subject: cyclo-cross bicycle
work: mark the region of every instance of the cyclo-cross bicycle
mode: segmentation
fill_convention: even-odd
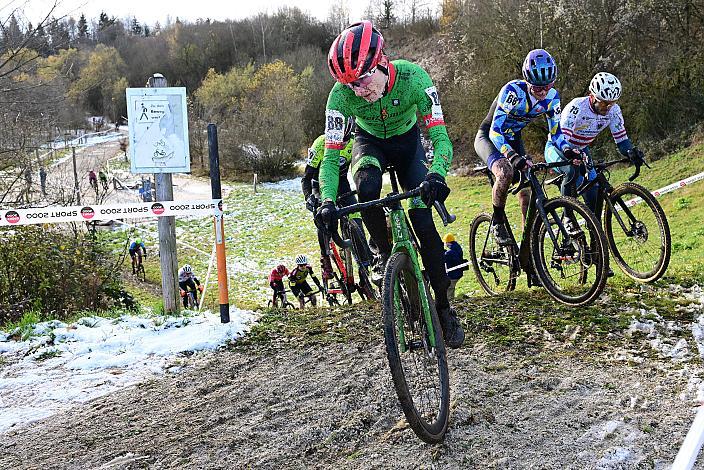
[[[196,300],[194,291],[190,288],[187,287],[185,291],[181,288],[181,293],[182,297],[186,297],[186,308],[191,309],[193,310],[198,308],[198,303]]]
[[[273,303],[271,298],[270,300],[269,298],[267,306],[269,308],[281,308],[285,309],[290,308],[292,309],[296,307],[292,303],[288,301],[287,296],[288,291],[284,290],[277,290],[274,295],[274,299]]]
[[[145,269],[143,265],[142,255],[138,254],[137,259],[137,261],[135,269],[135,274],[138,280],[145,282],[146,278]]]
[[[341,216],[373,207],[384,206],[390,224],[393,242],[391,254],[385,269],[382,294],[383,327],[387,355],[394,384],[401,406],[410,426],[419,438],[428,443],[437,443],[444,439],[449,417],[449,377],[445,345],[437,312],[428,288],[429,282],[419,263],[416,238],[408,222],[400,201],[419,196],[421,187],[399,194],[394,168],[388,168],[391,178],[392,192],[385,198],[339,208],[337,213]],[[454,219],[439,202],[435,206],[446,225]],[[349,241],[341,239],[338,233],[332,233],[333,240],[340,246],[349,245]]]
[[[584,174],[593,168],[597,177],[591,180],[586,178],[577,190],[578,197],[582,195],[598,183],[596,214],[603,215],[603,228],[609,248],[619,267],[627,275],[638,282],[653,282],[663,276],[667,269],[671,254],[671,236],[667,219],[664,211],[654,196],[645,187],[633,182],[639,175],[642,164],[650,168],[641,155],[636,154],[609,162],[599,161],[594,163],[588,154],[583,153],[584,163],[582,167]],[[630,163],[635,165],[635,171],[629,178],[629,182],[622,183],[615,187],[610,184],[608,167],[621,163]],[[561,175],[549,181],[559,186],[562,179]]]
[[[350,240],[349,246],[338,249],[325,230],[322,230],[325,245],[328,249],[327,254],[330,259],[333,270],[333,276],[330,280],[323,277],[323,285],[326,299],[330,305],[340,305],[336,295],[341,294],[346,304],[352,304],[352,294],[355,290],[363,300],[367,299],[376,300],[377,296],[376,290],[370,279],[370,268],[373,256],[366,240],[362,228],[347,213],[344,216],[340,216],[340,229],[343,239]],[[339,196],[336,200],[341,201],[352,195],[356,194],[356,190]],[[358,282],[355,282],[354,269],[355,262],[357,266]]]
[[[544,188],[536,175],[538,171],[565,165],[571,162],[535,163],[521,171],[521,181],[511,192],[515,194],[527,187],[531,188],[530,202],[519,248],[507,219],[505,226],[512,242],[507,245],[500,245],[491,233],[492,217],[489,213],[481,213],[472,221],[470,231],[470,253],[473,269],[482,288],[490,295],[515,289],[516,281],[522,270],[528,273],[528,286],[532,284],[530,272],[534,272],[542,285],[554,299],[569,305],[580,306],[592,302],[602,293],[606,282],[608,269],[608,253],[603,233],[595,216],[585,205],[571,197],[546,198]],[[493,186],[493,175],[485,165],[474,169],[488,175],[489,183]]]
[[[317,295],[321,292],[320,288],[317,290],[313,290],[307,294],[301,293],[298,296],[299,303],[299,307],[302,311],[304,309],[306,304],[310,304],[315,307],[317,304]]]
[[[363,300],[377,298],[376,290],[371,282],[369,269],[372,261],[372,254],[361,227],[347,215],[340,217],[340,226],[343,238],[352,242],[349,246],[338,248],[324,229],[319,229],[323,235],[323,242],[333,270],[333,278],[323,278],[323,288],[325,299],[331,306],[340,304],[338,295],[342,296],[344,304],[352,304],[352,293],[356,291]],[[338,203],[350,196],[356,194],[356,190],[339,195],[337,199]],[[357,263],[359,281],[355,282],[353,261]],[[315,209],[319,208],[319,199]],[[314,184],[314,189],[318,188],[317,184]]]

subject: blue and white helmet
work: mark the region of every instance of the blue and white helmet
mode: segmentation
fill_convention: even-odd
[[[601,101],[607,101],[611,102],[616,101],[621,97],[622,91],[622,86],[617,77],[610,73],[606,72],[598,72],[593,78],[590,83],[589,88],[590,93],[596,98]]]
[[[296,257],[295,262],[298,265],[306,265],[308,264],[308,260],[306,256],[307,255],[301,254]]]
[[[184,273],[190,273],[192,272],[192,268],[189,264],[185,264],[182,269]]]
[[[557,66],[554,59],[548,52],[543,49],[535,49],[530,51],[523,62],[522,73],[525,80],[531,85],[542,86],[548,85],[554,82],[557,77]]]

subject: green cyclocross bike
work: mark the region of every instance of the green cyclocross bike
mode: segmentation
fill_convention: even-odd
[[[410,426],[419,438],[428,443],[442,442],[447,429],[449,417],[449,376],[445,345],[439,319],[434,302],[430,294],[428,278],[420,266],[417,240],[407,219],[400,201],[419,196],[423,185],[413,190],[399,194],[396,175],[393,168],[388,168],[393,191],[385,198],[338,208],[339,217],[373,207],[384,207],[391,229],[393,243],[391,255],[385,268],[382,291],[382,305],[383,327],[387,355],[394,385],[402,408]],[[446,226],[454,220],[442,203],[436,202],[435,207]],[[332,232],[332,238],[340,246],[350,245],[348,240],[342,240],[337,232]]]

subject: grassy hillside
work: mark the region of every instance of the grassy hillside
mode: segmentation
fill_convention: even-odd
[[[302,196],[296,184],[283,184],[260,187],[255,195],[250,185],[235,185],[227,201],[225,224],[230,282],[230,302],[239,306],[253,308],[264,305],[270,291],[266,280],[269,271],[280,262],[292,267],[295,256],[300,253],[306,254],[319,275],[317,241],[310,213],[305,210]],[[669,283],[688,284],[704,281],[704,270],[698,261],[704,257],[704,202],[703,181],[658,198],[668,217],[672,233],[673,253],[668,272],[658,284],[665,285]],[[468,250],[468,231],[473,217],[481,211],[491,211],[490,189],[485,177],[450,177],[448,181],[452,191],[447,203],[449,210],[457,215],[457,221],[446,229],[438,222],[438,229],[441,235],[449,231],[455,233],[459,242]],[[704,171],[704,145],[697,145],[653,163],[651,169],[644,168],[637,182],[653,190],[700,172]],[[177,221],[178,238],[210,254],[213,244],[213,225],[210,218]],[[187,248],[179,248],[179,263],[191,263],[202,280],[207,270],[209,257]],[[457,288],[458,295],[483,296],[472,271],[466,271]],[[617,276],[609,280],[607,293],[616,289],[635,288],[636,284],[614,267]],[[510,196],[507,211],[516,231],[521,227],[516,197]],[[159,283],[158,258],[150,257],[147,261],[147,274],[154,282]],[[614,185],[627,180],[633,168],[621,168],[612,171],[611,181]],[[524,275],[519,281],[517,291],[527,292]],[[157,241],[155,232],[153,237],[146,236],[147,242],[155,246]],[[549,194],[558,195],[557,187],[550,187]],[[213,306],[216,301],[214,295],[208,297]],[[542,295],[535,290],[536,297]]]

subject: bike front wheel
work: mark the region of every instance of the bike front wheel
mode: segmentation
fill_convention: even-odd
[[[439,321],[434,302],[428,297],[430,325],[426,321],[419,286],[424,286],[422,278],[420,285],[409,255],[398,251],[391,256],[386,267],[383,286],[383,299],[382,306],[385,342],[388,360],[395,388],[402,408],[410,426],[420,439],[428,443],[437,443],[443,440],[447,429],[449,417],[449,376],[445,346]]]
[[[492,217],[489,213],[479,213],[471,223],[469,236],[470,242],[470,256],[474,272],[481,287],[489,295],[496,295],[503,292],[514,290],[516,285],[517,269],[513,246],[501,245],[496,241],[490,230]]]
[[[558,197],[545,202],[544,208],[547,215],[548,227],[540,216],[536,217],[531,230],[531,253],[533,266],[544,287],[552,297],[561,302],[573,306],[585,305],[594,301],[602,292],[606,283],[608,268],[608,253],[604,236],[595,216],[585,205],[571,197]]]
[[[638,184],[629,182],[618,185],[609,196],[616,214],[610,205],[606,206],[604,216],[604,230],[609,247],[618,265],[625,274],[639,282],[652,282],[663,276],[667,269],[671,254],[671,237],[668,222],[664,211],[654,196],[645,188]]]
[[[145,269],[143,265],[144,264],[139,263],[136,270],[136,275],[138,279],[142,282],[146,282],[146,276]]]

